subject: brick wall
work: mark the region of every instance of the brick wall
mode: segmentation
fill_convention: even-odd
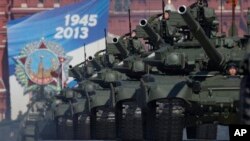
[[[0,69],[0,83],[4,83],[2,81],[3,72],[5,65],[4,67],[3,60],[3,55],[5,52],[6,36],[6,26],[5,26],[8,19],[7,18],[7,11],[6,7],[8,2],[8,0],[1,0],[0,3]],[[5,119],[6,103],[6,93],[4,92],[0,92],[0,122],[4,117]]]

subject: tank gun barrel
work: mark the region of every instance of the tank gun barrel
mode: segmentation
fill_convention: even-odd
[[[157,43],[154,45],[159,47],[159,45],[164,44],[166,43],[164,41],[159,34],[155,32],[151,26],[149,25],[147,20],[145,19],[141,19],[143,20],[140,20],[139,24],[142,29],[146,32],[150,39],[151,40],[155,43]]]
[[[97,71],[101,70],[102,67],[96,59],[97,58],[93,58],[92,56],[89,56],[88,59],[89,61],[92,65]]]
[[[73,77],[79,81],[82,80],[83,76],[81,74],[79,67],[79,65],[74,66],[74,67],[70,65],[69,68],[69,76],[72,77]]]
[[[187,24],[189,26],[190,30],[193,35],[199,42],[207,55],[211,60],[212,61],[217,65],[221,67],[224,67],[224,59],[222,55],[216,50],[214,45],[213,44],[206,35],[204,31],[198,22],[194,19],[189,10],[185,5],[183,5],[178,8],[178,13],[182,16],[184,20]]]
[[[127,49],[126,48],[125,44],[122,44],[120,40],[124,40],[122,39],[119,40],[119,39],[115,37],[114,39],[113,37],[113,42],[114,44],[120,52],[121,53],[123,57],[127,57],[128,53]]]

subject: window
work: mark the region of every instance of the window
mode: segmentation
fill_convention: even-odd
[[[124,8],[123,6],[124,10],[125,11],[129,11],[127,10],[131,7],[130,6],[131,1],[129,0],[124,0]]]
[[[54,3],[60,3],[61,0],[54,0]]]
[[[39,3],[44,3],[44,0],[38,0]]]
[[[115,6],[114,4],[115,8],[115,11],[121,11],[122,9],[122,4],[121,0],[115,0]]]

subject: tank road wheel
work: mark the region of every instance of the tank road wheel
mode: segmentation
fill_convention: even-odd
[[[112,109],[107,107],[99,107],[92,110],[91,119],[91,138],[94,139],[105,139],[103,140],[108,139],[106,140],[114,139],[116,138],[116,134],[115,117],[115,111],[112,107]]]
[[[75,132],[75,139],[81,140],[82,138],[82,140],[91,139],[90,134],[90,115],[86,113],[82,113],[80,114],[76,114],[75,117],[74,122],[75,126],[74,124]]]
[[[74,139],[74,135],[73,120],[69,118],[63,117],[58,117],[57,120],[57,138],[59,139],[66,140],[70,140]]]
[[[119,113],[118,118],[119,121],[118,122],[119,131],[118,132],[119,138],[121,138],[121,140],[128,141],[136,141],[143,140],[143,135],[142,116],[142,112],[140,107],[138,107],[137,103],[134,101],[131,101],[127,102],[123,102],[119,103],[122,105],[116,110],[121,110],[117,113]]]
[[[245,76],[242,80],[241,84],[240,95],[240,110],[241,120],[243,124],[245,124],[250,125],[250,76]]]
[[[154,140],[153,136],[154,138],[153,132],[154,126],[155,112],[156,114],[155,109],[155,102],[151,102],[153,103],[149,103],[146,108],[142,110],[142,114],[143,134],[143,138],[148,141],[150,141]]]
[[[200,125],[192,127],[187,127],[187,138],[190,139],[206,139],[215,140],[217,136],[217,124],[204,124]]]
[[[161,99],[163,100],[158,100],[156,103],[156,113],[154,119],[153,133],[154,139],[152,140],[159,141],[182,141],[183,132],[185,117],[185,113],[184,115],[185,109],[185,103],[180,99]]]

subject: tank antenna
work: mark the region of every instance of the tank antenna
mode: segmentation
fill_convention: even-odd
[[[104,63],[106,68],[108,65],[108,61],[107,58],[108,60],[107,47],[107,43],[108,45],[107,40],[107,32],[105,27],[104,29],[105,43],[105,54],[104,58],[105,56]]]
[[[83,71],[83,79],[85,79],[85,71],[87,70],[86,67],[87,63],[86,54],[86,47],[85,42],[83,48],[84,46],[84,64],[83,68],[85,68]]]
[[[128,10],[129,22],[129,27],[130,37],[132,37],[132,36],[131,33],[132,35],[131,26],[131,21],[130,8]]]
[[[223,32],[223,22],[222,24],[223,20],[222,17],[223,19],[222,15],[222,11],[223,1],[221,0],[220,3],[221,7],[220,5],[220,16],[221,20],[220,24],[221,28],[221,35]]]
[[[235,22],[235,11],[236,1],[234,0],[232,0],[232,34],[231,32],[232,36],[234,36],[234,32],[235,28],[234,30]]]

